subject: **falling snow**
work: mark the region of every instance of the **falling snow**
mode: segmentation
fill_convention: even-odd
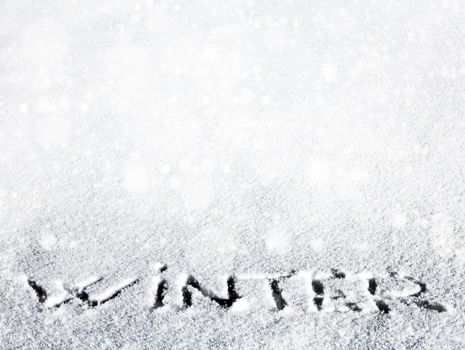
[[[0,1],[0,349],[464,349],[465,280],[464,220],[465,122],[465,3],[458,1],[245,1],[123,0],[111,1]],[[228,290],[227,276],[237,276],[237,298]],[[184,308],[190,290],[193,306]],[[170,287],[165,297],[162,281]],[[191,282],[183,295],[182,285]]]

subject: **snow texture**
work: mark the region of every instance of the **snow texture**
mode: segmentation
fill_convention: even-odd
[[[0,0],[0,349],[465,349],[465,156],[465,2],[458,0],[419,1],[273,0],[142,0],[64,1]]]

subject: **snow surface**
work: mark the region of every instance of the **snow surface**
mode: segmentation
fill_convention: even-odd
[[[182,1],[137,0],[71,1],[1,0],[0,5],[0,349],[465,349],[465,186],[465,3],[459,0],[429,1],[210,0]],[[321,312],[316,309],[311,281],[319,277],[329,294],[340,289],[363,308],[361,313],[348,309],[342,298],[324,299]],[[227,293],[226,278],[237,274],[239,299],[226,309],[209,299],[206,289],[225,299]],[[207,296],[192,288],[193,306],[182,307],[181,287],[193,275]],[[390,303],[388,315],[377,310],[367,280],[380,277],[377,291]],[[292,273],[296,275],[279,281],[279,288],[287,306],[279,310],[270,280]],[[170,283],[164,307],[153,308],[157,289],[163,279]],[[448,311],[438,312],[413,302],[415,293]],[[331,269],[345,272],[347,278],[332,278]],[[41,303],[37,285],[46,290],[48,299]],[[427,284],[425,294],[418,281]]]

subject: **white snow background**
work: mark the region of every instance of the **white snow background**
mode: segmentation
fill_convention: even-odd
[[[465,211],[465,1],[324,1],[320,0],[64,1],[0,0],[0,349],[464,349],[465,333]],[[240,273],[285,274],[292,270],[384,273],[390,269],[403,271],[428,284],[427,299],[450,304],[455,312],[440,313],[401,303],[392,304],[392,313],[310,312],[294,307],[279,311],[244,303],[226,311],[201,299],[187,311],[168,307],[150,313],[147,299],[157,263],[167,263],[169,274],[190,273],[219,294],[223,287],[221,276]],[[95,275],[106,278],[94,293],[135,276],[143,281],[105,305],[86,310],[76,303],[43,311],[25,279],[32,278],[52,292],[62,284],[75,284]]]

